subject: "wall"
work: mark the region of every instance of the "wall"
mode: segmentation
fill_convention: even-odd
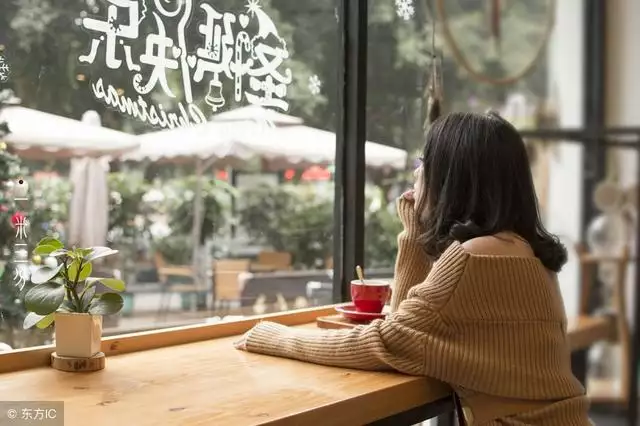
[[[640,70],[640,51],[637,47],[637,43],[640,38],[640,1],[634,0],[616,0],[607,2],[607,56],[606,117],[608,126],[640,126],[640,81],[638,77]],[[637,182],[637,156],[632,150],[617,150],[612,154],[615,158],[615,169],[622,185],[626,186]],[[635,278],[635,268],[630,267],[627,288],[628,313],[632,312],[633,289]]]
[[[559,235],[569,251],[569,261],[558,276],[565,303],[568,316],[575,315],[578,307],[578,283],[579,277],[578,264],[573,248],[576,243],[580,241],[582,192],[582,147],[578,144],[568,142],[555,144],[551,158],[548,209],[546,224],[549,231]],[[577,128],[583,126],[582,118],[583,112],[583,70],[584,56],[583,29],[583,0],[562,0],[556,2],[556,24],[548,50],[549,93],[555,104],[559,115],[561,128]]]

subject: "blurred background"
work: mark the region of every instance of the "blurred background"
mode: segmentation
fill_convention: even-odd
[[[121,251],[113,261],[99,265],[103,273],[120,275],[127,283],[124,311],[105,320],[105,335],[124,333],[333,303],[336,172],[336,141],[344,111],[340,94],[345,66],[342,50],[343,27],[338,2],[302,0],[194,1],[181,2],[92,0],[5,0],[0,7],[0,232],[0,351],[51,343],[52,330],[23,330],[24,309],[20,298],[30,287],[28,269],[48,262],[30,251],[46,235],[80,246],[105,245]],[[497,110],[525,134],[544,223],[566,243],[571,258],[559,277],[568,316],[607,314],[616,318],[615,338],[596,344],[588,353],[588,388],[596,407],[609,417],[596,424],[615,424],[616,408],[627,406],[634,361],[632,356],[635,272],[635,244],[638,189],[636,148],[640,134],[638,108],[640,55],[634,45],[640,30],[640,3],[633,0],[377,0],[368,2],[366,101],[359,106],[366,125],[365,164],[365,221],[364,268],[368,277],[392,278],[399,226],[393,201],[410,184],[432,104],[437,100],[443,112]],[[21,216],[29,219],[25,235],[19,235]],[[25,200],[15,193],[28,185]]]

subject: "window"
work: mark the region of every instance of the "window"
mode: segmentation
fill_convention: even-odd
[[[367,139],[405,151],[407,155],[403,162],[377,170],[369,170],[367,176],[368,199],[366,217],[365,265],[370,269],[385,269],[392,272],[396,249],[396,235],[400,229],[395,217],[394,200],[413,183],[412,174],[428,128],[427,93],[434,80],[442,101],[442,111],[498,111],[520,129],[528,130],[532,169],[545,222],[551,231],[560,234],[570,248],[581,238],[582,148],[579,143],[559,143],[536,136],[535,130],[553,128],[578,128],[582,127],[583,19],[583,2],[529,1],[492,2],[482,2],[461,0],[425,2],[409,0],[369,1],[368,45]],[[567,300],[574,301],[577,288],[577,266],[572,258],[563,280]],[[376,145],[369,141],[366,152],[368,163],[375,161]]]
[[[336,3],[284,0],[149,2],[114,2],[98,0],[67,2],[44,1],[3,3],[0,19],[0,89],[4,95],[0,118],[5,125],[0,164],[0,179],[4,185],[0,202],[2,285],[0,289],[0,341],[15,349],[51,342],[51,328],[22,330],[26,311],[21,297],[33,286],[29,279],[34,269],[58,260],[31,252],[40,239],[53,235],[67,245],[112,247],[120,253],[94,264],[92,276],[120,276],[127,284],[121,313],[104,317],[104,335],[254,314],[331,303],[335,136],[340,107],[337,98],[343,60],[335,54],[340,42]],[[28,186],[28,194],[19,201],[12,191],[22,179]],[[28,225],[18,235],[23,217]]]

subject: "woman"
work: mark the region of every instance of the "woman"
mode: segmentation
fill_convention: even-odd
[[[587,415],[589,404],[583,387],[572,374],[564,308],[556,277],[567,258],[566,249],[542,225],[524,143],[515,128],[495,114],[455,113],[436,120],[428,134],[421,165],[416,172],[415,189],[400,197],[398,212],[405,228],[400,235],[391,316],[349,330],[299,330],[268,322],[261,322],[246,334],[235,347],[249,351],[333,366],[369,370],[396,370],[407,374],[428,376],[450,384],[462,401],[467,421],[475,425],[514,425],[579,426],[591,424]]]

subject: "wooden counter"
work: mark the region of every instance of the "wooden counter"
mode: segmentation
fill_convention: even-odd
[[[171,425],[279,425],[315,425],[348,426],[361,425],[447,398],[448,389],[445,385],[429,379],[390,373],[376,373],[334,368],[248,353],[234,349],[232,342],[256,323],[256,319],[217,324],[206,324],[105,338],[102,347],[108,357],[106,370],[94,373],[64,373],[45,366],[53,347],[28,349],[0,355],[0,400],[16,400],[65,401],[65,426],[91,424],[95,426],[130,425],[142,426]],[[569,323],[573,350],[584,349],[593,337],[604,338],[610,327],[602,320],[581,319]],[[271,315],[262,318],[297,326],[315,326],[315,318],[334,313],[332,306]]]
[[[94,373],[65,373],[46,367],[4,373],[0,377],[0,394],[4,400],[18,400],[65,401],[65,426],[84,426],[88,421],[94,426],[131,425],[141,426],[174,425],[323,425],[348,426],[361,425],[441,399],[448,395],[448,387],[435,381],[391,373],[374,373],[320,366],[291,360],[258,355],[236,350],[231,343],[239,336],[233,336],[107,357],[107,369]],[[313,325],[314,317],[333,311],[325,309],[307,310],[297,318]],[[296,323],[296,314],[276,316],[272,319],[292,325]],[[244,324],[240,329],[248,329],[256,321],[237,321]],[[225,325],[200,326],[223,329]],[[112,343],[118,339],[107,338]],[[126,349],[126,342],[120,345]],[[309,311],[313,314],[310,322]]]

